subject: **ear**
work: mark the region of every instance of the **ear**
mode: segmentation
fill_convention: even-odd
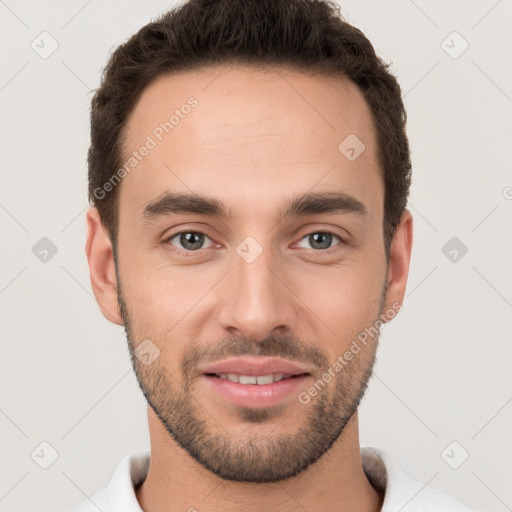
[[[87,212],[87,237],[85,249],[89,266],[91,283],[92,289],[101,311],[105,318],[111,322],[120,325],[124,325],[121,317],[117,300],[117,281],[115,270],[112,247],[110,239],[101,221],[98,211],[96,207],[91,207]]]
[[[387,279],[387,288],[385,306],[384,312],[392,309],[396,310],[393,304],[403,304],[409,270],[413,239],[413,222],[412,215],[409,210],[405,210],[393,238],[390,251]]]

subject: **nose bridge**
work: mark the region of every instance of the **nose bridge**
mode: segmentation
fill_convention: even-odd
[[[268,241],[268,246],[264,247],[251,237],[247,237],[239,245],[233,255],[232,271],[224,289],[220,320],[223,328],[230,330],[238,330],[238,334],[256,340],[264,339],[276,328],[290,327],[292,321],[293,309],[287,289],[274,274],[276,273],[274,268],[279,266]]]

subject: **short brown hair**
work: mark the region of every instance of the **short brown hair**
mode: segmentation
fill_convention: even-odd
[[[350,80],[360,88],[371,110],[377,136],[377,154],[385,190],[383,236],[387,259],[392,239],[407,203],[411,177],[411,166],[408,141],[405,130],[406,115],[398,82],[388,70],[389,65],[377,56],[371,43],[361,31],[343,20],[338,5],[328,0],[189,0],[144,26],[113,52],[103,72],[100,87],[95,91],[91,107],[91,143],[88,153],[89,201],[95,206],[116,250],[118,218],[117,204],[118,186],[105,193],[104,186],[121,167],[123,128],[142,91],[157,77],[174,72],[200,69],[208,66],[227,64],[274,65],[331,76],[341,76]]]

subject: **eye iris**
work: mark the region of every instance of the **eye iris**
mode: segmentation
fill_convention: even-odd
[[[325,249],[330,247],[332,239],[332,235],[329,233],[316,233],[312,235],[310,235],[310,239],[312,247],[316,248]],[[320,244],[320,247],[315,247],[315,244]]]
[[[185,249],[191,250],[195,250],[200,249],[203,242],[203,235],[199,233],[187,232],[189,233],[182,233],[180,236],[180,242]]]

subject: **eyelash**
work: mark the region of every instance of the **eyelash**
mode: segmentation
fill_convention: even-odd
[[[324,230],[318,230],[310,232],[304,235],[299,241],[299,242],[311,235],[320,233],[324,234],[328,234],[333,236],[339,239],[340,243],[326,249],[308,249],[317,253],[326,253],[332,249],[334,249],[338,246],[344,245],[346,242],[336,233],[330,230]],[[211,239],[207,234],[199,230],[185,229],[172,234],[164,240],[164,243],[173,245],[169,242],[178,236],[185,233],[190,233],[199,234]],[[203,250],[208,249],[208,247],[199,249],[193,251],[184,249],[180,249],[173,246],[173,250],[189,255],[201,253]]]

